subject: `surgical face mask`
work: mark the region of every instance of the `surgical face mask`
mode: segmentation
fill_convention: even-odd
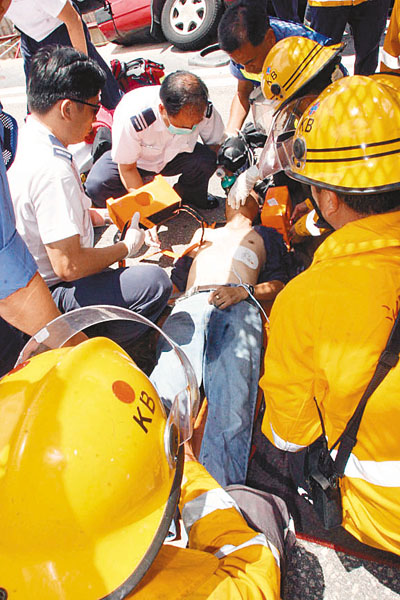
[[[187,135],[193,133],[197,128],[198,124],[193,125],[192,128],[185,128],[177,127],[173,125],[169,122],[169,124],[167,128],[169,132],[175,135]]]

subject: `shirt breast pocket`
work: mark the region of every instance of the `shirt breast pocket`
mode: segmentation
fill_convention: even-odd
[[[163,153],[163,149],[160,146],[152,144],[148,144],[142,143],[141,146],[141,153],[143,158],[154,158],[158,157]]]

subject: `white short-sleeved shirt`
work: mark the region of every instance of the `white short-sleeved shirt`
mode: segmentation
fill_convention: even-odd
[[[36,261],[40,273],[49,286],[59,283],[61,279],[54,273],[44,245],[78,235],[82,247],[93,247],[94,236],[89,210],[91,202],[84,192],[78,171],[71,155],[62,143],[42,124],[31,115],[20,131],[17,151],[14,163],[8,172],[10,190],[15,212],[17,229]]]
[[[184,152],[192,152],[199,137],[207,145],[220,144],[224,129],[222,118],[210,102],[205,115],[193,133],[180,135],[170,133],[159,112],[160,97],[159,96],[160,86],[149,86],[135,89],[125,94],[117,106],[114,115],[112,133],[112,159],[119,164],[131,164],[136,163],[139,168],[158,173],[177,155]]]
[[[36,41],[40,42],[62,24],[62,21],[57,18],[68,0],[12,0],[5,16],[11,20],[18,29]]]

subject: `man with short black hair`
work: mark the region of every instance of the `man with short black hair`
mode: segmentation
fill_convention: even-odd
[[[223,135],[223,123],[221,117],[208,99],[208,91],[203,81],[195,75],[186,71],[176,71],[165,78],[161,86],[151,86],[135,89],[125,95],[115,111],[112,132],[112,150],[104,154],[93,166],[86,182],[86,191],[96,206],[104,206],[109,197],[117,198],[138,188],[158,174],[168,176],[181,175],[174,187],[184,203],[203,209],[215,208],[219,203],[207,193],[209,180],[216,168],[216,153]],[[197,142],[199,135],[204,144]]]
[[[238,81],[237,91],[233,99],[226,130],[229,135],[236,135],[241,128],[249,111],[250,105],[249,97],[255,86],[259,86],[262,67],[267,55],[276,42],[284,38],[292,36],[299,36],[309,38],[323,45],[331,44],[332,40],[299,23],[282,20],[268,16],[265,0],[240,0],[228,7],[221,19],[218,30],[218,39],[221,48],[231,56],[230,68],[231,72]]]
[[[169,279],[160,267],[149,265],[115,269],[108,268],[113,264],[137,253],[145,239],[145,235],[138,225],[138,212],[133,218],[124,240],[110,246],[95,248],[92,221],[93,214],[90,199],[85,195],[77,168],[67,145],[82,141],[90,130],[99,106],[99,93],[105,78],[99,66],[84,54],[68,47],[48,47],[39,50],[33,59],[28,87],[28,102],[31,112],[20,134],[16,158],[9,172],[10,187],[16,216],[17,229],[27,245],[61,312],[67,312],[79,307],[97,304],[122,306],[140,313],[152,320],[157,319],[167,303],[171,289]],[[96,331],[111,337],[126,348],[144,331],[143,326],[112,323]]]

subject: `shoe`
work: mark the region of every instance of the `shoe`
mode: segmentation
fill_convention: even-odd
[[[213,195],[214,194],[208,194],[207,197],[207,202],[205,206],[201,205],[195,205],[194,208],[204,210],[209,210],[213,209],[218,208],[220,200],[224,200],[222,197]]]

